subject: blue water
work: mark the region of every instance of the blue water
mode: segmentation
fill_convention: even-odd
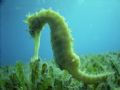
[[[73,33],[71,33],[74,39],[73,43],[74,43],[73,49],[74,48],[77,54],[87,54],[102,53],[110,51],[119,51],[120,49],[120,0],[0,0],[0,63],[1,65],[12,64],[16,63],[16,61],[20,60],[25,63],[29,62],[33,54],[33,49],[34,45],[33,44],[33,40],[29,34],[27,30],[28,30],[28,26],[24,23],[25,18],[28,13],[33,13],[42,9],[43,8],[51,8],[56,11],[60,13],[63,17],[64,16],[72,32]],[[43,59],[50,59],[53,57],[52,50],[50,42],[50,32],[49,27],[47,24],[41,34],[41,40],[40,51],[39,56]]]

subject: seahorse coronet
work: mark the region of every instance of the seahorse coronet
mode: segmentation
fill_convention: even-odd
[[[49,25],[51,32],[51,44],[53,52],[54,57],[56,62],[60,68],[60,69],[64,69],[68,71],[73,77],[80,81],[83,81],[85,83],[97,83],[99,81],[103,81],[112,73],[103,74],[93,75],[89,75],[85,73],[80,70],[80,58],[74,51],[72,45],[72,39],[73,39],[71,35],[70,30],[64,18],[60,14],[56,12],[51,9],[43,9],[36,13],[27,17],[26,22],[27,23],[29,27],[29,31],[34,40],[34,46],[35,44],[34,51],[34,55],[32,59],[32,61],[37,60],[38,58],[39,53],[40,39],[40,34],[42,30],[42,29],[46,23]]]

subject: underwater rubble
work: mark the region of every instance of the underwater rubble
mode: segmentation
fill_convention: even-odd
[[[31,62],[27,64],[25,64],[19,61],[15,64],[17,65],[9,66],[0,66],[0,90],[120,90],[120,52],[110,52],[108,53],[92,55],[86,55],[80,56],[81,60],[81,64],[80,69],[86,73],[90,74],[94,74],[96,75],[100,73],[107,72],[114,72],[114,74],[109,76],[104,82],[99,82],[96,84],[87,84],[81,81],[79,81],[73,78],[68,72],[64,70],[60,70],[59,68],[54,61],[55,60],[50,60],[46,61],[46,60],[39,59],[34,62]]]

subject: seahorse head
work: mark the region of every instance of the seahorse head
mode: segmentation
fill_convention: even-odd
[[[35,33],[39,33],[42,29],[45,23],[40,17],[31,15],[32,16],[29,16],[26,20],[26,21],[29,26],[29,32],[32,37],[36,36],[35,35]]]

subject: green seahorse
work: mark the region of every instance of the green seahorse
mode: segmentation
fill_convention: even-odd
[[[79,56],[75,53],[72,47],[72,37],[70,33],[70,30],[67,24],[62,16],[58,13],[50,9],[44,10],[46,9],[42,10],[41,11],[27,17],[26,22],[29,26],[29,31],[34,40],[34,46],[35,44],[34,51],[34,56],[32,57],[32,61],[37,60],[38,58],[39,49],[40,43],[40,34],[43,27],[46,23],[49,25],[51,32],[51,42],[54,58],[56,62],[60,68],[60,69],[64,69],[68,71],[72,76],[78,80],[82,80],[85,83],[97,83],[98,81],[102,81],[106,79],[111,73],[107,73],[95,75],[90,75],[85,73],[80,70],[80,60]]]

